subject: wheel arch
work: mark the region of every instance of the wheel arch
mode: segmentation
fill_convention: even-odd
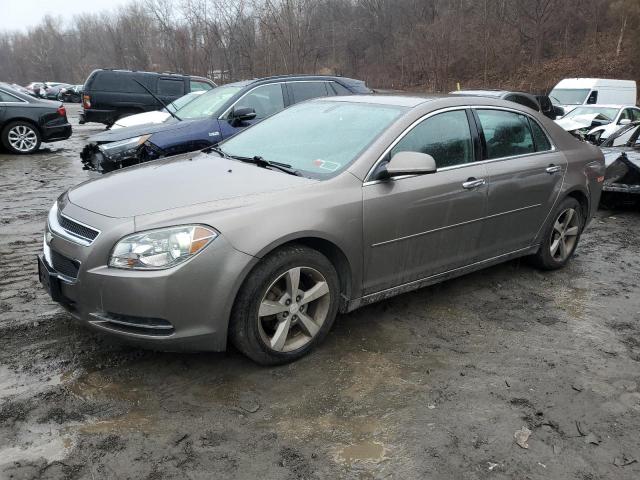
[[[337,242],[316,233],[302,233],[294,237],[286,237],[275,242],[264,248],[255,256],[261,259],[278,249],[293,244],[299,244],[315,250],[325,255],[335,268],[339,278],[341,299],[340,306],[340,312],[346,311],[348,300],[352,298],[354,287],[354,271],[352,263],[349,259],[343,248],[340,247]],[[251,275],[251,269],[246,275],[243,281]]]
[[[589,218],[591,211],[591,207],[589,198],[588,194],[581,189],[577,188],[569,191],[565,194],[564,198],[573,198],[577,200],[581,207],[584,219],[585,225]]]
[[[34,121],[32,118],[20,116],[16,116],[9,119],[2,124],[2,130],[3,134],[7,126],[16,122],[25,122],[30,124],[37,129],[39,135],[42,136],[41,128],[37,121]]]

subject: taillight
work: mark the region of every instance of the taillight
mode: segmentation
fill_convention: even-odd
[[[83,95],[83,106],[86,110],[87,109],[91,108],[90,96],[88,95]]]
[[[65,107],[61,105],[57,110],[58,114],[62,117],[66,117],[66,111]]]

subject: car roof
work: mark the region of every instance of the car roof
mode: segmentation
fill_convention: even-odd
[[[365,94],[367,95],[342,96],[328,97],[321,97],[314,100],[315,101],[329,101],[353,103],[362,103],[384,105],[392,105],[412,108],[421,104],[445,98],[445,96],[441,96],[397,95]]]
[[[294,74],[296,75],[281,75],[250,79],[229,83],[224,85],[244,86],[262,83],[276,83],[286,81],[311,81],[315,80],[320,81],[335,81],[348,84],[356,83],[363,84],[366,82],[352,78],[330,75]]]

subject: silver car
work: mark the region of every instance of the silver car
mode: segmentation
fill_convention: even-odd
[[[224,351],[228,340],[257,363],[270,364],[289,362],[306,354],[326,337],[338,313],[518,257],[529,256],[541,269],[563,268],[575,250],[582,232],[598,205],[604,173],[603,155],[598,148],[577,140],[540,114],[511,102],[475,97],[426,98],[382,95],[320,99],[298,104],[254,126],[210,150],[152,162],[76,186],[60,196],[48,215],[43,254],[39,260],[40,279],[53,298],[85,325],[155,349]]]

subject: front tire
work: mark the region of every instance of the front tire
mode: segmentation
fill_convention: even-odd
[[[282,248],[265,257],[249,275],[240,290],[232,310],[229,335],[232,342],[242,353],[261,365],[274,365],[288,363],[305,355],[324,339],[332,326],[338,311],[340,290],[338,276],[334,267],[328,259],[319,252],[301,245],[290,245]]]
[[[29,154],[38,150],[41,144],[41,138],[40,133],[36,127],[30,123],[22,121],[16,121],[8,124],[3,130],[1,136],[2,145],[11,152],[17,154]]]
[[[532,258],[533,263],[539,268],[546,270],[554,270],[564,267],[572,257],[576,249],[585,224],[584,215],[580,204],[575,198],[569,197],[563,200],[554,211],[548,224],[545,228],[544,236],[539,250]]]

